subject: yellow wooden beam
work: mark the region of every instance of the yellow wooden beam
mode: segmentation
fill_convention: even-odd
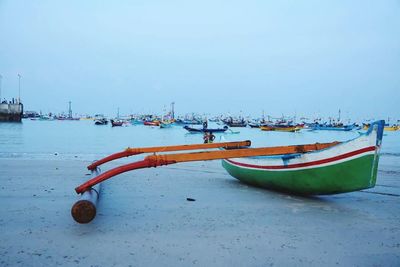
[[[285,146],[272,147],[254,148],[248,148],[236,149],[213,151],[208,151],[188,153],[169,154],[157,155],[151,155],[146,157],[145,160],[152,162],[156,166],[164,165],[174,163],[195,161],[214,160],[218,159],[235,158],[257,156],[261,156],[278,155],[298,153],[304,153],[323,149],[331,147],[336,145],[341,142],[333,142],[331,143],[320,143],[303,145]]]
[[[128,148],[127,147],[126,152],[134,154],[148,153],[161,152],[175,151],[190,150],[206,149],[219,148],[231,149],[235,148],[248,147],[252,144],[250,140],[245,140],[247,141],[225,142],[214,143],[196,144],[183,145],[163,146],[155,147],[133,148]]]

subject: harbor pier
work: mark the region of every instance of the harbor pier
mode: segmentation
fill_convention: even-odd
[[[6,103],[2,102],[4,103],[0,103],[0,122],[21,122],[21,120],[23,112],[23,104],[21,103]]]

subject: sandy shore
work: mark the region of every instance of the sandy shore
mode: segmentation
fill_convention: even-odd
[[[0,165],[0,266],[233,266],[400,266],[400,179],[398,170],[379,171],[378,186],[370,190],[339,195],[309,198],[282,194],[248,186],[235,180],[224,171],[218,162],[204,162],[141,170],[121,175],[106,182],[103,186],[97,216],[93,222],[87,225],[77,224],[70,215],[71,206],[78,199],[73,189],[87,178],[85,168],[87,162],[2,159]],[[195,198],[194,202],[187,201],[186,197]]]

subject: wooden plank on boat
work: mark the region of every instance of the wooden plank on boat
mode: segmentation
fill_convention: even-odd
[[[288,154],[301,153],[305,153],[309,152],[323,149],[331,147],[340,143],[341,142],[334,142],[330,143],[320,143],[303,145],[285,146],[272,147],[252,148],[247,148],[228,150],[212,151],[208,151],[187,153],[173,154],[151,155],[144,158],[152,162],[167,162],[167,164],[172,164],[168,162],[176,163],[181,162],[198,161],[231,158],[235,158],[257,156],[267,156]]]
[[[124,151],[116,153],[97,161],[86,167],[90,170],[94,170],[98,166],[105,163],[116,159],[130,156],[144,153],[167,152],[176,151],[193,150],[204,149],[223,148],[228,149],[246,147],[250,147],[251,143],[250,139],[245,141],[229,142],[212,143],[202,144],[176,145],[170,146],[148,147],[140,148],[128,148]]]

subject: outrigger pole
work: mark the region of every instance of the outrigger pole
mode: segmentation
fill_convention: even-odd
[[[194,150],[201,149],[208,149],[217,148],[232,149],[237,148],[248,147],[251,145],[251,141],[247,140],[246,141],[230,142],[213,143],[201,144],[179,145],[169,146],[153,147],[137,148],[128,148],[124,151],[113,154],[104,158],[93,163],[87,167],[90,170],[94,170],[98,166],[107,162],[117,159],[134,155],[145,153],[165,152],[174,151]]]
[[[95,185],[100,183],[116,175],[129,171],[137,169],[167,165],[173,164],[181,162],[199,161],[256,156],[278,155],[298,153],[304,153],[327,148],[338,144],[340,142],[310,144],[304,145],[285,146],[256,148],[242,148],[250,146],[250,141],[244,141],[240,142],[231,142],[204,144],[173,146],[160,147],[142,148],[129,148],[122,152],[117,153],[96,162],[88,166],[88,170],[94,168],[101,164],[115,159],[143,153],[189,150],[193,150],[213,148],[224,148],[228,150],[208,151],[186,153],[154,155],[147,156],[143,160],[120,166],[105,172],[95,177],[75,188],[76,193],[82,193],[88,190]]]

